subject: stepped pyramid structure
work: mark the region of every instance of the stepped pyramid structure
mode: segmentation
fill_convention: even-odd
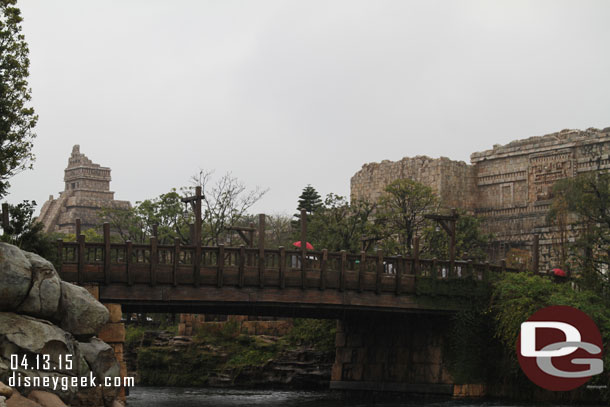
[[[127,201],[114,200],[114,192],[110,191],[111,169],[94,163],[80,152],[80,145],[74,145],[64,176],[65,188],[55,200],[52,194],[42,207],[38,221],[43,224],[45,232],[75,233],[75,220],[80,217],[83,230],[98,226],[100,222],[98,215],[99,209],[108,207],[115,208],[128,209],[132,205]]]

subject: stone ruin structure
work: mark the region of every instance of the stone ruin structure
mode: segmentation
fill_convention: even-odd
[[[559,230],[546,219],[552,200],[552,186],[556,180],[575,176],[581,173],[592,171],[607,171],[610,167],[610,127],[602,130],[591,128],[584,131],[574,130],[564,130],[556,133],[514,141],[505,145],[494,145],[493,149],[471,154],[471,165],[446,158],[433,159],[425,156],[407,157],[395,162],[385,160],[380,163],[365,164],[351,179],[351,199],[363,199],[373,201],[379,197],[385,186],[396,179],[409,178],[429,186],[437,193],[444,207],[464,209],[483,218],[484,231],[493,234],[494,245],[489,249],[493,261],[503,258],[511,247],[530,250],[534,234],[539,235],[541,272],[557,264],[558,258]]]
[[[99,225],[98,211],[103,208],[129,209],[131,204],[127,201],[114,200],[114,192],[110,191],[111,169],[94,163],[80,152],[80,145],[74,145],[64,176],[65,187],[56,200],[52,194],[42,207],[38,219],[44,226],[44,232],[75,233],[75,219],[81,218],[82,230],[95,227]]]

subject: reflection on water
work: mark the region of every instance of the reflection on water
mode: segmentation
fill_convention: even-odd
[[[403,400],[386,401],[362,400],[344,400],[340,392],[256,390],[185,388],[138,387],[130,389],[130,395],[127,399],[129,407],[159,407],[164,406],[198,407],[217,406],[224,407],[235,406],[330,407],[346,406],[353,407],[363,407],[367,406],[390,407],[406,406],[419,407],[479,407],[483,406],[498,407],[515,407],[524,405],[507,402],[495,401],[483,401],[479,402],[450,400],[429,400],[407,396]]]

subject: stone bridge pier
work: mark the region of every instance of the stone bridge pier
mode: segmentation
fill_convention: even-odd
[[[413,314],[407,315],[382,317],[348,318],[338,321],[336,337],[336,356],[332,371],[330,387],[334,389],[357,391],[381,391],[454,395],[453,381],[448,369],[448,336],[450,332],[450,315]]]

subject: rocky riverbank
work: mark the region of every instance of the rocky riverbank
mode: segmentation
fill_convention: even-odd
[[[125,356],[128,368],[128,375],[135,375],[140,385],[159,386],[216,387],[305,389],[328,389],[331,370],[334,359],[334,351],[329,349],[320,350],[310,344],[299,344],[292,341],[290,335],[283,336],[257,335],[240,332],[236,325],[228,324],[219,330],[202,330],[192,337],[174,335],[165,331],[146,331],[136,340],[132,340],[127,344]]]
[[[55,407],[68,405],[75,406],[117,406],[121,404],[116,401],[119,389],[115,387],[105,387],[101,385],[107,377],[112,378],[119,376],[120,369],[112,348],[95,336],[109,319],[109,311],[84,288],[62,281],[51,263],[36,254],[23,251],[16,247],[5,243],[0,243],[0,407]]]

